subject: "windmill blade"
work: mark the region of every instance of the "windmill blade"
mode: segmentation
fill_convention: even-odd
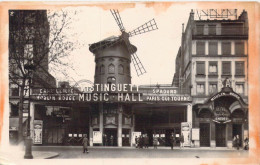
[[[116,21],[116,23],[117,23],[119,27],[121,32],[125,31],[125,28],[124,27],[120,16],[118,10],[110,9],[111,12],[113,16]]]
[[[93,52],[99,49],[105,49],[110,47],[122,41],[122,38],[116,37],[111,37],[109,38],[104,40],[97,43],[90,44],[91,49],[89,49]]]
[[[146,73],[146,71],[144,67],[139,58],[133,49],[128,39],[127,42],[125,39],[125,42],[127,46],[129,53],[133,55],[131,57],[133,62],[137,75],[139,76],[145,73]]]
[[[145,33],[150,31],[157,30],[158,28],[156,23],[154,19],[151,20],[140,26],[134,30],[130,32],[129,31],[129,35],[130,37],[140,34]]]
[[[132,56],[132,60],[136,71],[138,76],[142,75],[142,74],[146,73],[146,71],[143,65],[135,52],[134,54],[133,52]]]

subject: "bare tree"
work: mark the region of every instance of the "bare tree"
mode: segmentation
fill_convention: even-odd
[[[19,117],[18,142],[22,141],[23,133],[23,115],[24,103],[27,97],[29,74],[25,67],[27,65],[34,65],[34,70],[32,76],[32,85],[36,87],[55,87],[56,83],[55,79],[49,72],[49,65],[53,64],[52,70],[56,72],[60,70],[60,68],[69,66],[69,64],[63,59],[68,57],[73,50],[79,46],[78,42],[69,40],[66,33],[72,23],[75,12],[67,10],[54,11],[38,10],[13,10],[9,12],[9,51],[9,76],[10,84],[16,84],[19,88],[19,105],[18,109]]]

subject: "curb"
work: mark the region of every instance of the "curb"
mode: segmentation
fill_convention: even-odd
[[[59,156],[59,153],[55,153],[57,154],[44,158],[45,159],[50,159],[55,158]]]

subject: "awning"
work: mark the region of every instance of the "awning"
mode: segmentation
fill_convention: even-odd
[[[9,130],[16,131],[18,131],[19,122],[19,118],[17,117],[13,118],[9,118]],[[27,119],[28,118],[23,118],[23,123],[25,123]]]

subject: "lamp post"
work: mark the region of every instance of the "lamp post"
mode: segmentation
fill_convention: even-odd
[[[24,69],[28,71],[29,85],[29,90],[28,88],[29,93],[29,97],[28,100],[29,104],[28,111],[28,118],[27,122],[28,120],[27,129],[27,136],[25,140],[25,152],[24,159],[33,159],[32,150],[32,139],[30,133],[30,92],[31,84],[32,74],[35,69],[35,67],[32,63],[28,62],[28,63],[24,65]]]

